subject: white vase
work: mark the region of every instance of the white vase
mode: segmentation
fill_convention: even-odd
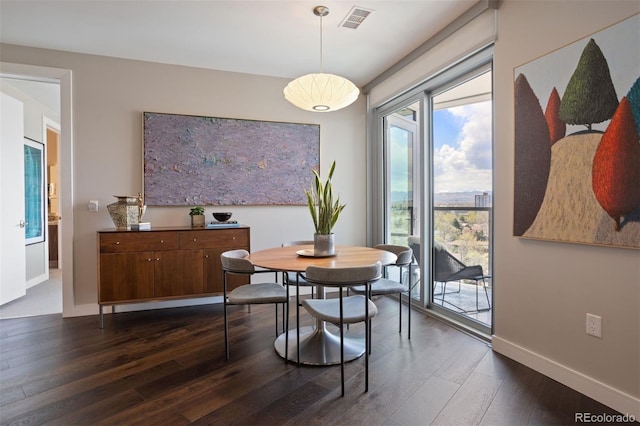
[[[320,257],[325,256],[334,256],[335,252],[334,234],[332,233],[330,234],[314,234],[314,256]]]

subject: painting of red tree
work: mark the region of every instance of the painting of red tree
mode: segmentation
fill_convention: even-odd
[[[592,183],[595,196],[602,207],[615,222],[615,230],[620,232],[621,222],[621,216],[631,212],[640,205],[640,146],[638,134],[630,105],[625,96],[620,103],[607,129],[602,137],[593,161]]]
[[[559,111],[561,99],[556,88],[554,87],[550,95],[545,112],[545,117],[549,130],[551,146],[556,143],[556,142],[564,137],[566,133],[566,123],[561,120],[559,116]]]

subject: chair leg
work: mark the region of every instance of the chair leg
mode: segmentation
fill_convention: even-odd
[[[488,308],[485,310],[490,310],[491,308],[491,306],[487,290],[486,286],[486,282],[484,277],[479,281],[482,281],[483,288],[487,302]],[[477,302],[478,297],[476,293],[476,308],[479,312],[478,302],[478,300]],[[476,281],[476,292],[477,294],[477,289],[478,281]]]
[[[229,346],[228,329],[227,296],[227,274],[225,270],[223,273],[223,302],[224,324],[225,346],[225,353],[226,361],[230,360],[229,359]]]
[[[365,351],[365,392],[368,392],[368,387],[369,365],[369,355],[370,349],[369,352]],[[371,327],[365,329],[365,347],[369,346],[371,350]],[[369,298],[365,296],[365,319],[369,319]],[[365,285],[368,289],[369,294],[370,292],[370,287],[368,283]],[[371,320],[368,321],[371,323]]]
[[[285,365],[287,364],[288,360],[288,348],[289,340],[288,342],[289,332],[289,316],[290,312],[289,309],[290,303],[289,305],[289,300],[288,287],[287,290],[287,296],[286,309],[283,303],[283,311],[287,310],[286,311],[285,328],[285,355],[284,359]]]
[[[368,320],[365,319],[365,325],[367,328],[368,335],[371,336],[372,326],[372,319],[368,319]],[[372,350],[371,338],[367,339],[365,339],[366,346],[365,346],[367,349],[369,354],[371,354]],[[365,289],[365,301],[366,301],[371,299],[371,291],[370,287],[366,288]],[[368,315],[365,315],[365,318],[369,318],[368,317]],[[367,306],[368,308],[368,303]]]
[[[226,361],[230,360],[229,359],[229,348],[228,327],[227,309],[227,305],[226,301],[227,300],[223,301],[224,307],[223,305],[224,317],[224,321],[225,343],[225,353]]]
[[[484,279],[483,277],[483,287],[487,301],[489,310],[491,307],[491,306],[487,290],[486,283]]]
[[[299,290],[299,277],[296,273],[296,351],[297,361],[298,367],[300,364],[300,313]]]
[[[279,304],[275,303],[275,332],[276,338],[278,335],[278,305]]]
[[[403,332],[402,331],[402,293],[400,293],[398,294],[399,300],[399,333]]]
[[[339,291],[339,296],[340,300],[339,304],[340,316],[340,347],[341,379],[341,395],[343,398],[345,394],[344,373],[344,324],[343,301],[342,288]],[[365,355],[368,351],[366,350],[367,346],[367,342],[365,342]],[[365,322],[365,329],[367,328]]]
[[[411,337],[411,309],[412,301],[411,292],[411,288],[409,285],[408,298],[408,339],[412,338]]]

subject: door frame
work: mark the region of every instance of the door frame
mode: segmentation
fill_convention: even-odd
[[[52,82],[60,84],[60,146],[59,150],[61,199],[60,200],[60,215],[64,218],[60,226],[60,238],[61,256],[65,262],[62,274],[63,278],[63,317],[71,317],[82,313],[76,312],[73,288],[73,225],[74,221],[73,214],[73,137],[72,114],[72,70],[4,62],[0,62],[0,77],[8,77],[28,80]]]

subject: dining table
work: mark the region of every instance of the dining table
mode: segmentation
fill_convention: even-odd
[[[392,264],[398,259],[395,254],[387,251],[369,247],[337,245],[335,254],[330,256],[314,256],[313,245],[292,245],[261,250],[251,253],[249,257],[255,266],[275,271],[293,273],[296,280],[298,273],[304,273],[308,266],[335,268],[367,266],[379,262],[384,266]],[[298,348],[299,350],[299,363],[307,365],[329,365],[340,364],[340,335],[334,333],[327,328],[327,324],[321,320],[316,320],[316,324],[312,326],[298,327],[295,333],[288,332],[288,340],[289,354],[285,353],[287,333],[284,333],[277,337],[274,346],[277,353],[282,357],[294,362],[298,362]],[[345,361],[353,360],[363,355],[365,350],[365,342],[363,336],[350,336],[345,332],[344,341],[344,357]],[[326,298],[324,286],[317,285],[316,298]]]

